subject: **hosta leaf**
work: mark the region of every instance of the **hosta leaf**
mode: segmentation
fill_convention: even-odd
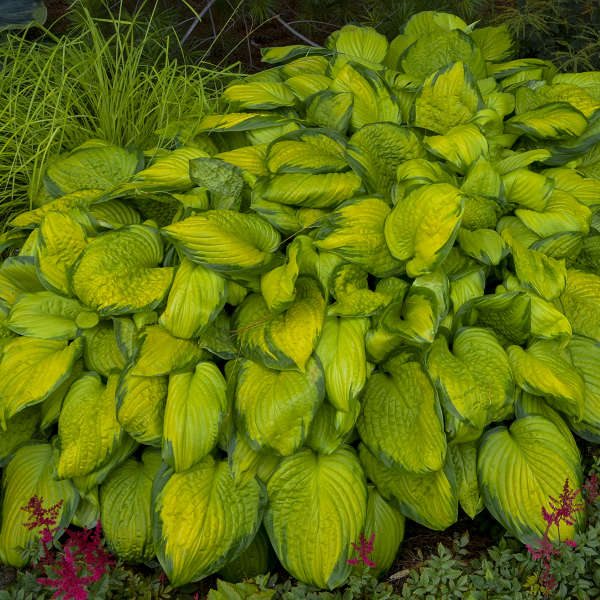
[[[463,444],[453,444],[448,447],[449,458],[452,463],[457,482],[458,493],[458,497],[460,505],[467,515],[472,519],[485,508],[481,496],[477,478],[477,445],[474,441]]]
[[[80,500],[72,519],[72,524],[78,527],[86,527],[91,530],[95,528],[100,517],[100,510],[98,494],[98,487],[94,487],[92,490],[80,496]]]
[[[364,387],[367,377],[367,370],[364,339],[368,326],[368,320],[363,318],[346,318],[330,317],[325,320],[319,343],[315,351],[323,366],[327,396],[330,403],[337,409],[343,411],[349,411]]]
[[[59,452],[50,444],[46,443],[27,444],[18,449],[4,471],[3,484],[3,498],[0,535],[0,559],[3,563],[16,567],[24,567],[29,560],[23,550],[31,544],[39,542],[39,532],[35,529],[29,529],[23,525],[27,518],[22,508],[30,503],[31,498],[36,494],[43,502],[43,507],[47,509],[61,502],[56,519],[58,530],[54,535],[57,539],[71,521],[79,500],[79,495],[70,480],[58,481],[53,477]]]
[[[468,31],[469,27],[462,19],[455,15],[446,12],[430,11],[423,11],[413,15],[406,23],[404,27],[404,34],[409,35],[414,35],[418,37],[432,33],[438,33],[446,31],[451,31],[456,29],[464,31]]]
[[[168,387],[168,379],[164,376],[157,376],[145,377],[133,375],[130,369],[126,369],[121,376],[116,396],[116,404],[117,418],[122,428],[139,443],[155,446],[159,446],[162,441],[164,413]]]
[[[429,136],[425,141],[425,147],[434,157],[446,160],[450,167],[461,173],[466,173],[475,162],[488,155],[488,144],[486,138],[475,124],[470,123],[453,127],[443,135]]]
[[[210,192],[212,208],[221,209],[239,209],[244,180],[241,169],[218,158],[195,158],[190,161],[189,165],[191,181],[197,186],[204,188]]]
[[[107,190],[118,184],[128,181],[143,165],[143,155],[139,150],[131,148],[121,148],[110,145],[75,149],[49,164],[44,175],[44,185],[55,198],[86,189]]]
[[[326,73],[330,65],[329,61],[323,56],[321,56],[316,53],[306,53],[306,54],[281,66],[281,73],[286,78],[291,78],[300,75],[307,74],[320,74],[322,75]],[[278,50],[276,48],[268,50]],[[306,47],[306,49],[311,50],[310,48]]]
[[[191,338],[198,335],[214,320],[225,304],[227,292],[227,282],[221,275],[189,260],[185,257],[176,271],[174,280],[168,296],[166,308],[159,320],[160,324],[174,336],[180,338]]]
[[[371,27],[361,27],[353,25],[346,25],[336,31],[328,37],[326,45],[344,58],[359,62],[363,61],[367,64],[372,63],[381,63],[386,56],[388,45],[387,38]]]
[[[462,217],[464,206],[464,198],[460,190],[449,184],[441,183],[419,187],[398,202],[386,220],[385,227],[385,239],[392,255],[398,259],[408,261],[406,265],[407,274],[412,277],[432,272],[439,263],[445,258],[453,243]]]
[[[39,429],[44,430],[58,422],[63,401],[73,382],[77,380],[82,374],[84,370],[83,360],[79,360],[74,363],[69,376],[44,400],[40,407],[42,418]]]
[[[147,449],[142,456],[142,462],[130,458],[111,473],[100,488],[101,520],[104,534],[108,548],[121,559],[129,563],[146,562],[154,558],[154,547],[151,523],[151,501],[153,480],[160,465],[160,455],[157,450]]]
[[[235,105],[237,110],[256,109],[272,109],[282,107],[290,107],[295,104],[296,98],[290,89],[285,83],[275,82],[261,82],[257,81],[230,85],[223,92],[223,99],[228,102]]]
[[[507,200],[512,203],[517,204],[523,207],[538,211],[544,211],[553,192],[554,185],[551,179],[543,175],[524,168],[512,170],[501,178],[504,184]]]
[[[81,339],[77,339],[69,345],[64,341],[45,340],[25,337],[17,337],[5,346],[0,365],[0,428],[4,429],[8,420],[22,410],[30,406],[40,403],[56,390],[69,375],[76,360],[81,356],[82,348]]]
[[[256,215],[226,210],[211,210],[171,225],[162,230],[164,235],[190,260],[218,272],[231,273],[243,271],[261,270],[271,264],[275,257],[274,253],[280,245],[280,235],[267,221]]]
[[[367,476],[376,486],[378,490],[385,499],[390,500],[407,517],[426,527],[436,530],[443,530],[455,523],[458,516],[458,491],[451,464],[448,459],[444,468],[432,473],[419,474],[389,469],[372,454],[365,445],[361,444],[359,450],[361,462]]]
[[[308,73],[304,74],[299,74],[286,79],[285,83],[288,87],[300,101],[304,102],[311,96],[319,92],[327,90],[332,82],[331,78],[324,74],[316,73]]]
[[[212,158],[220,159],[241,169],[253,175],[258,176],[268,175],[268,170],[266,166],[266,155],[269,144],[245,146],[226,151],[217,154]]]
[[[304,371],[308,360],[317,344],[321,332],[324,315],[325,302],[316,281],[308,277],[298,277],[296,284],[296,298],[285,312],[277,314],[270,313],[262,296],[250,295],[237,310],[234,320],[242,353],[269,368],[280,369],[290,369]]]
[[[343,204],[322,221],[316,235],[315,246],[320,249],[336,253],[345,260],[359,265],[368,272],[378,277],[383,277],[397,273],[401,270],[401,264],[390,254],[384,234],[384,226],[390,214],[390,209],[387,203],[377,197],[358,197]]]
[[[286,173],[275,175],[268,180],[264,180],[253,190],[253,194],[266,201],[279,203],[286,205],[313,208],[330,208],[336,206],[355,195],[362,186],[362,180],[354,172],[345,172],[341,173],[323,173],[319,174],[305,173]]]
[[[307,106],[306,113],[307,122],[316,126],[339,131],[341,133],[345,133],[349,125],[353,111],[354,95],[350,92],[345,92],[335,93],[331,91],[324,91],[314,95]]]
[[[570,322],[574,333],[600,341],[600,306],[597,302],[600,298],[600,276],[570,268],[567,272],[567,282],[565,290],[559,300],[565,315]]]
[[[256,449],[274,450],[281,455],[288,456],[294,453],[303,443],[314,415],[324,395],[323,367],[316,361],[312,360],[307,364],[305,373],[272,370],[252,361],[246,361],[240,366],[235,396],[235,411],[238,427],[245,432],[252,446]]]
[[[314,174],[339,172],[348,170],[349,166],[345,158],[346,140],[332,131],[313,129],[302,129],[286,135],[272,143],[269,147],[266,160],[268,169],[272,173],[310,173]]]
[[[267,484],[269,504],[265,514],[265,526],[274,549],[280,561],[286,570],[299,580],[318,587],[332,589],[344,583],[352,570],[347,561],[352,542],[358,539],[363,529],[366,512],[367,496],[365,476],[355,453],[345,446],[329,455],[317,454],[310,450],[304,450],[284,459]]]
[[[37,338],[61,340],[67,340],[74,339],[82,328],[94,327],[98,321],[98,316],[94,313],[88,312],[77,300],[64,298],[49,291],[21,294],[12,307],[6,325],[12,331],[20,335]]]
[[[85,476],[103,466],[107,461],[119,442],[122,435],[122,430],[117,420],[115,406],[115,397],[119,376],[115,374],[110,376],[105,387],[98,375],[91,373],[84,375],[73,383],[63,403],[58,424],[60,447],[60,455],[57,467],[57,475],[60,479]]]
[[[458,232],[457,236],[458,244],[464,253],[487,265],[498,265],[504,257],[508,254],[509,250],[502,238],[497,232],[491,229],[479,229],[472,231],[462,228]]]
[[[5,466],[7,460],[18,447],[34,438],[41,420],[41,411],[39,406],[33,406],[18,413],[6,422],[6,431],[3,431],[0,437],[0,466]]]
[[[360,410],[360,403],[358,399],[353,401],[348,411],[343,411],[337,410],[327,399],[320,404],[314,416],[306,439],[304,445],[321,454],[330,454],[338,449],[346,440],[350,441],[351,433],[357,421]]]
[[[34,264],[32,258],[19,256],[17,257],[8,257],[0,266],[0,314],[8,315],[12,306],[18,297],[24,293],[31,293],[41,291],[44,289],[37,276]]]
[[[385,499],[375,486],[369,485],[368,490],[366,517],[364,527],[365,537],[368,539],[375,534],[373,551],[369,558],[376,564],[372,571],[377,575],[386,572],[392,565],[397,555],[401,543],[404,537],[405,519],[401,512]]]
[[[117,315],[130,312],[140,312],[154,309],[162,301],[169,289],[173,276],[173,269],[169,267],[158,267],[163,258],[162,242],[157,230],[147,225],[131,225],[99,236],[87,245],[72,272],[71,281],[74,292],[85,305],[96,311],[102,316]]]
[[[261,527],[251,543],[240,555],[229,563],[219,571],[218,575],[227,581],[238,582],[252,578],[268,572],[273,567],[274,563],[272,549],[267,535],[263,527]],[[269,600],[277,593],[276,590],[261,590],[260,595],[257,600]],[[255,588],[251,591],[259,591],[254,584],[244,584]],[[227,600],[227,598],[221,599],[217,598],[210,600]],[[218,581],[217,585],[223,585],[224,582]],[[210,590],[209,595],[213,593],[214,590]]]
[[[266,302],[269,309],[274,312],[281,312],[287,308],[295,299],[295,284],[299,273],[299,269],[297,261],[298,253],[301,248],[297,245],[291,244],[287,249],[288,260],[286,264],[276,267],[261,277],[261,292]]]
[[[235,482],[245,485],[257,476],[262,482],[266,483],[282,459],[281,457],[273,453],[255,450],[243,435],[236,435],[233,439],[228,449],[228,459],[230,468]]]
[[[147,326],[142,332],[138,340],[138,346],[131,374],[145,377],[167,375],[171,373],[186,371],[192,368],[198,361],[202,360],[204,353],[196,341],[181,339],[171,336],[169,332],[161,326],[157,325]]]
[[[582,134],[588,125],[588,121],[580,111],[566,102],[550,102],[543,106],[517,115],[507,120],[505,124],[505,131],[509,133],[525,134],[538,139],[548,139],[563,138],[569,136],[578,136]]]
[[[412,159],[423,158],[425,154],[421,140],[411,129],[392,123],[373,123],[362,127],[350,138],[347,153],[348,160],[356,173],[364,179],[368,192],[389,196],[392,185],[396,179],[396,170],[403,161]]]
[[[84,249],[87,245],[87,237],[85,228],[67,214],[59,212],[49,212],[42,220],[39,231],[39,237],[35,257],[36,271],[45,288],[63,295],[71,296],[71,286],[69,280],[69,274],[71,269]]]
[[[474,79],[465,63],[459,61],[441,69],[427,78],[416,98],[414,108],[414,125],[440,134],[444,134],[455,126],[464,124],[472,118],[476,111],[483,107],[482,101]]]
[[[242,485],[236,485],[230,472],[227,462],[217,461],[209,455],[193,467],[181,473],[175,473],[164,465],[159,471],[155,479],[152,494],[153,534],[157,558],[173,585],[179,586],[191,581],[197,581],[217,571],[241,553],[251,542],[260,526],[265,500],[264,493],[256,479]]]
[[[162,441],[162,456],[166,463],[176,472],[184,471],[202,460],[216,445],[219,433],[227,407],[225,379],[213,362],[199,362],[196,366],[195,371],[170,375],[168,393],[164,415],[164,425]]]
[[[552,406],[579,421],[583,417],[585,390],[585,384],[581,376],[571,364],[568,355],[555,340],[539,340],[534,342],[525,350],[517,346],[509,346],[508,354],[514,376],[517,383],[524,391],[543,397]]]
[[[427,473],[437,471],[443,467],[446,453],[446,444],[440,408],[433,388],[427,376],[420,365],[415,362],[408,362],[390,370],[390,374],[376,373],[369,378],[362,397],[362,410],[357,426],[362,440],[378,459],[389,468],[420,473]]]
[[[493,428],[486,433],[479,449],[478,466],[478,476],[485,505],[495,518],[513,535],[523,542],[532,544],[547,533],[551,541],[558,540],[558,528],[551,527],[547,530],[540,507],[548,507],[549,497],[559,498],[567,478],[572,489],[579,489],[582,477],[579,454],[566,441],[552,422],[542,416],[531,416],[515,421],[509,429],[504,426]],[[572,539],[574,531],[582,525],[583,513],[579,512],[572,515],[576,525],[561,524],[560,535],[562,539]]]
[[[83,337],[84,343],[83,348],[84,362],[87,370],[94,371],[105,377],[114,372],[121,372],[126,364],[126,359],[118,345],[115,333],[115,329],[110,322],[102,321],[99,325],[84,332]]]
[[[480,27],[475,29],[469,33],[470,36],[481,51],[482,56],[484,60],[494,62],[500,62],[509,60],[512,56],[514,51],[514,42],[507,24],[504,24],[496,27]]]
[[[593,443],[598,443],[600,439],[600,373],[598,369],[598,360],[600,360],[600,344],[596,341],[580,336],[573,336],[567,347],[567,352],[573,365],[584,381],[584,396],[583,415],[580,421],[569,417],[569,423],[572,429],[581,437]]]

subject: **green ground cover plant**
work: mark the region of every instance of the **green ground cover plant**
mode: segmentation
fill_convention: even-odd
[[[473,519],[485,509],[519,542],[530,545],[529,562],[544,569],[530,583],[549,589],[562,579],[551,571],[554,544],[567,538],[575,543],[586,529],[586,513],[573,504],[585,483],[577,437],[594,445],[600,438],[600,267],[598,250],[600,81],[598,73],[560,73],[550,61],[517,58],[507,27],[478,28],[449,13],[427,12],[414,15],[391,41],[372,28],[348,25],[331,35],[323,47],[296,45],[264,49],[263,59],[272,68],[230,83],[219,98],[218,111],[173,122],[148,146],[94,138],[45,161],[39,181],[31,184],[32,209],[14,216],[0,242],[9,255],[0,266],[0,457],[3,467],[0,560],[17,568],[27,565],[39,533],[23,526],[23,506],[56,511],[45,545],[73,526],[91,529],[100,519],[108,550],[127,564],[159,562],[173,588],[187,589],[215,573],[233,580],[266,572],[275,560],[310,592],[372,584],[384,595],[374,578],[392,567],[408,519],[434,530],[445,530],[457,521],[460,508]],[[370,568],[368,579],[350,579],[361,564]],[[462,593],[466,581],[459,578],[449,589]],[[444,580],[426,584],[450,586],[452,566]]]

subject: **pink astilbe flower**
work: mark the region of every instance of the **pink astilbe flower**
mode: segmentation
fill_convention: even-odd
[[[543,508],[544,519],[547,520],[546,515],[553,517],[553,522],[558,527],[561,521],[570,526],[574,524],[574,518],[575,513],[582,511],[585,507],[584,503],[574,503],[581,490],[570,490],[569,481],[567,477],[563,489],[563,491],[560,495],[558,500],[550,496],[550,506],[553,512],[550,516]]]
[[[596,501],[600,496],[600,487],[598,478],[595,473],[591,473],[589,477],[583,486],[585,493],[585,500],[589,507],[593,506]]]
[[[352,565],[357,565],[362,562],[369,567],[375,567],[376,563],[370,560],[368,557],[373,551],[373,547],[375,536],[373,533],[368,541],[367,541],[364,535],[361,533],[359,545],[352,542],[353,549],[358,552],[359,556],[358,558],[348,559],[347,562]]]

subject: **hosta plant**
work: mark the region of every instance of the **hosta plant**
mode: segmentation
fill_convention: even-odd
[[[448,13],[418,13],[391,42],[371,28],[347,26],[331,35],[324,48],[297,46],[266,49],[262,57],[271,68],[230,85],[222,94],[223,112],[178,124],[164,148],[120,148],[96,139],[48,162],[37,207],[14,218],[0,245],[8,254],[0,269],[0,458],[4,467],[0,560],[21,567],[32,533],[22,528],[20,508],[35,494],[61,506],[56,535],[70,523],[87,527],[101,517],[109,550],[130,563],[157,558],[175,587],[218,572],[233,579],[267,570],[274,555],[291,575],[309,585],[332,589],[345,583],[353,568],[355,545],[375,540],[369,559],[380,574],[390,567],[401,543],[406,518],[440,531],[455,523],[460,507],[473,518],[485,507],[516,538],[531,545],[547,531],[540,507],[560,495],[565,481],[580,489],[582,474],[575,434],[593,443],[600,440],[600,81],[598,73],[561,74],[547,61],[516,58],[505,28],[477,28]],[[579,511],[560,533],[571,540],[586,516]]]

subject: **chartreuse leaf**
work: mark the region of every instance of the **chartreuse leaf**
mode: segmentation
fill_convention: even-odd
[[[535,396],[525,391],[521,390],[515,403],[515,418],[520,419],[530,416],[538,415],[544,417],[553,423],[569,443],[575,453],[578,453],[577,444],[569,426],[561,414],[550,406],[545,399],[539,396]]]
[[[506,24],[494,27],[483,27],[474,29],[469,34],[480,50],[484,60],[494,62],[500,62],[509,60],[513,56],[514,50],[514,41]]]
[[[463,326],[477,325],[491,329],[502,344],[508,343],[523,344],[528,338],[531,331],[531,300],[529,294],[522,292],[509,292],[505,293],[482,295],[466,302],[456,314],[453,324],[453,329],[457,330]]]
[[[112,188],[103,198],[104,200],[113,199],[129,195],[133,192],[135,194],[151,192],[183,192],[192,188],[193,184],[190,175],[190,161],[197,158],[207,158],[208,154],[199,148],[183,146],[160,158],[143,170],[138,172],[130,182]]]
[[[465,63],[458,61],[442,68],[428,77],[425,81],[415,100],[414,111],[414,125],[441,134],[445,134],[453,127],[467,123],[483,105],[476,83],[469,69]]]
[[[547,256],[541,252],[527,248],[511,236],[509,232],[505,231],[502,236],[511,249],[516,275],[524,287],[532,290],[545,299],[550,301],[561,295],[565,291],[567,276],[567,272],[564,260],[559,261]]]
[[[378,277],[383,277],[398,273],[401,269],[401,265],[391,254],[384,235],[384,226],[390,214],[390,208],[385,201],[377,197],[358,197],[345,203],[322,220],[316,235],[315,246],[320,249],[336,253],[345,260],[359,265],[368,272]]]
[[[467,34],[459,29],[448,31],[439,30],[420,36],[418,40],[405,50],[400,60],[400,66],[404,72],[417,76],[423,79],[447,65],[462,61],[476,80],[486,76],[485,62],[479,48]]]
[[[266,159],[268,170],[272,173],[310,173],[314,174],[340,172],[348,170],[349,166],[345,158],[346,140],[332,131],[316,129],[301,129],[278,139],[269,146]]]
[[[39,230],[39,234],[35,257],[36,269],[40,280],[47,289],[66,296],[71,296],[71,286],[69,280],[69,272],[84,249],[87,245],[87,237],[85,228],[67,214],[59,212],[49,212],[42,220]]]
[[[311,98],[306,110],[306,118],[309,123],[323,128],[336,130],[341,133],[345,133],[348,128],[353,111],[354,95],[350,92],[343,92],[337,93],[330,91],[324,91],[316,94]]]
[[[178,268],[168,296],[166,307],[158,322],[175,337],[188,339],[198,335],[214,320],[225,304],[227,293],[227,282],[221,275],[189,260],[185,257]]]
[[[301,60],[318,58],[322,55],[327,56],[331,54],[330,50],[320,47],[314,47],[303,45],[288,45],[284,46],[261,48],[261,61],[270,64],[284,63],[289,61],[293,61],[291,64]]]
[[[581,376],[571,363],[568,353],[555,340],[536,340],[526,350],[517,346],[510,346],[507,351],[516,383],[525,391],[545,398],[550,405],[578,421],[582,419],[585,399],[585,384]]]
[[[350,318],[328,317],[324,322],[319,343],[315,351],[323,366],[326,391],[328,400],[337,410],[350,411],[353,404],[361,393],[367,378],[367,369],[364,338],[368,327],[368,320],[364,318]]]
[[[460,505],[470,518],[474,519],[476,515],[484,509],[484,505],[479,488],[477,477],[477,442],[468,442],[463,444],[451,444],[448,449],[449,459],[452,463],[457,482],[458,496]]]
[[[143,329],[139,336],[137,349],[131,374],[145,377],[167,375],[174,372],[182,372],[190,369],[205,356],[196,341],[176,338],[160,325],[151,325]]]
[[[231,273],[264,269],[272,263],[281,240],[279,233],[266,221],[257,215],[226,210],[210,210],[166,227],[162,231],[166,238],[170,241],[190,260],[218,272]]]
[[[412,159],[402,162],[397,168],[397,181],[392,199],[395,203],[414,189],[423,185],[434,183],[446,183],[455,184],[456,180],[455,176],[445,170],[441,163],[428,160],[424,158]]]
[[[315,280],[308,277],[298,277],[296,284],[296,298],[284,313],[271,314],[262,296],[253,294],[247,297],[237,310],[234,321],[238,336],[238,341],[243,354],[269,368],[305,370],[306,364],[318,341],[321,332],[325,308],[325,301]]]
[[[417,473],[427,473],[440,470],[444,464],[446,452],[446,440],[444,432],[440,407],[434,390],[428,378],[419,363],[409,362],[396,366],[387,373],[378,372],[372,375],[367,382],[362,398],[362,410],[357,426],[362,440],[378,459],[389,468]]]
[[[72,524],[78,527],[86,527],[91,530],[95,528],[100,517],[100,508],[98,494],[98,487],[96,486],[86,493],[81,495],[79,503],[72,519]]]
[[[128,458],[131,456],[138,446],[137,442],[127,434],[123,434],[106,461],[101,467],[84,476],[76,476],[71,479],[81,494],[89,494],[93,489],[102,484],[108,475]]]
[[[589,207],[599,204],[598,198],[600,194],[600,181],[591,177],[584,176],[575,169],[562,167],[558,168],[547,169],[542,173],[552,180],[556,189],[562,190],[571,194],[581,203]]]
[[[374,485],[368,485],[367,508],[364,529],[365,538],[368,539],[375,534],[374,541],[379,541],[374,546],[370,558],[375,564],[371,572],[376,576],[389,570],[397,556],[400,545],[404,537],[405,525],[405,518],[400,511],[384,498]]]
[[[274,175],[268,179],[263,180],[253,189],[253,195],[265,201],[283,204],[283,205],[310,208],[331,208],[352,197],[361,189],[362,181],[360,177],[353,172],[313,173],[292,172]]]
[[[139,443],[155,446],[159,446],[162,440],[164,412],[168,388],[168,379],[164,376],[155,376],[145,377],[133,375],[129,366],[121,375],[116,395],[116,403],[117,419],[123,429]]]
[[[548,498],[559,498],[567,479],[572,489],[580,489],[582,479],[579,452],[571,446],[552,422],[541,416],[530,416],[514,421],[510,428],[499,426],[487,431],[479,448],[478,465],[478,476],[485,505],[495,518],[513,535],[524,543],[533,543],[544,535],[547,529],[540,507],[548,507]],[[583,512],[573,513],[574,525],[561,524],[559,536],[563,539],[572,539],[574,531],[583,525]],[[554,541],[558,539],[559,529],[551,526],[547,532],[549,540]]]
[[[258,177],[268,175],[269,172],[266,166],[266,156],[269,143],[256,145],[244,146],[216,154],[213,158],[219,159],[239,168],[246,172]]]
[[[458,232],[457,236],[458,244],[464,253],[487,265],[498,265],[501,261],[508,253],[509,249],[503,239],[495,230],[489,229],[479,229],[470,231],[461,227]]]
[[[115,329],[109,321],[102,321],[99,325],[91,329],[85,331],[83,335],[84,344],[83,348],[84,362],[87,370],[95,372],[105,377],[114,372],[121,372],[126,364],[126,359],[118,345],[115,333]]]
[[[118,200],[111,200],[93,205],[89,210],[92,221],[97,228],[117,229],[126,225],[137,224],[141,222],[140,214],[131,206]]]
[[[580,421],[567,415],[570,426],[579,436],[593,443],[598,443],[600,439],[600,372],[598,368],[598,360],[600,360],[600,344],[596,341],[580,336],[573,336],[566,349],[573,365],[584,381],[584,396],[583,415]]]
[[[18,413],[6,422],[6,431],[3,431],[0,437],[0,466],[5,466],[6,461],[19,446],[28,441],[34,438],[41,420],[41,410],[39,406],[33,406]]]
[[[44,401],[40,406],[42,418],[39,428],[43,431],[49,427],[57,423],[60,413],[62,407],[62,403],[73,382],[77,380],[82,375],[84,368],[82,360],[78,360],[74,364],[69,375]]]
[[[109,376],[106,387],[96,373],[87,373],[74,382],[64,400],[58,424],[58,429],[60,444],[60,455],[57,467],[58,478],[81,477],[87,475],[103,466],[117,446],[122,436],[122,430],[117,420],[115,406],[115,396],[119,378],[117,374]]]
[[[304,445],[321,454],[330,454],[339,448],[346,440],[350,441],[350,433],[353,429],[357,421],[361,406],[358,398],[352,402],[350,410],[346,411],[337,410],[327,399],[321,403],[313,419]]]
[[[400,122],[401,118],[400,107],[392,96],[388,87],[378,74],[373,70],[356,63],[346,63],[337,73],[330,87],[331,91],[338,93],[350,92],[353,96],[353,100],[350,124],[356,130],[367,124],[381,122]],[[343,63],[338,62],[338,66]]]
[[[234,479],[236,483],[240,483],[244,485],[257,476],[262,482],[266,483],[281,461],[281,457],[271,452],[255,450],[243,435],[237,435],[233,438],[228,450],[228,459],[230,468]]]
[[[252,541],[261,523],[264,504],[266,500],[264,492],[255,478],[242,485],[234,482],[227,461],[218,461],[208,454],[203,460],[186,471],[175,473],[164,464],[155,477],[152,494],[153,533],[156,556],[173,586],[180,586],[191,581],[197,581],[217,571],[241,553]]]
[[[392,186],[396,179],[396,170],[401,163],[406,160],[422,158],[426,155],[420,139],[410,128],[393,123],[372,123],[364,126],[350,137],[347,153],[348,161],[356,173],[361,176],[369,192],[389,196]]]
[[[399,200],[385,222],[385,239],[392,255],[397,259],[407,261],[406,269],[408,276],[413,277],[432,272],[446,256],[453,244],[460,223],[464,208],[464,197],[460,190],[449,184],[439,183],[419,187],[403,198]]]
[[[56,198],[78,191],[91,189],[98,190],[106,190],[129,180],[143,165],[143,155],[139,150],[132,148],[121,148],[110,145],[103,145],[94,147],[78,148],[50,163],[44,174],[44,183],[47,190]]]
[[[356,542],[363,529],[366,514],[367,492],[365,476],[354,451],[347,447],[341,447],[330,455],[322,455],[306,449],[284,459],[267,484],[269,502],[265,515],[265,526],[275,553],[286,570],[299,580],[318,587],[332,589],[344,583],[352,569],[347,562],[352,542]]]
[[[329,61],[324,56],[320,56],[316,54],[307,54],[289,62],[281,66],[281,73],[286,79],[305,74],[316,74],[325,75],[330,65]],[[272,51],[277,49],[268,49]]]
[[[195,371],[170,375],[168,393],[164,415],[164,424],[162,442],[162,456],[166,463],[176,472],[184,471],[200,461],[215,447],[227,408],[226,389],[225,379],[214,363],[208,362],[199,362],[196,366]]]
[[[554,185],[551,179],[539,173],[536,173],[525,168],[520,168],[509,172],[502,177],[502,181],[504,184],[506,195],[508,201],[526,208],[538,211],[544,211],[546,207],[554,189]]]
[[[42,402],[67,379],[76,360],[82,355],[82,339],[77,339],[68,346],[66,341],[45,340],[26,337],[17,337],[6,345],[0,363],[0,428],[5,430],[7,421],[23,409]]]
[[[154,309],[162,301],[169,289],[173,276],[173,268],[158,266],[163,260],[163,246],[158,231],[149,225],[132,225],[100,235],[87,245],[72,272],[71,281],[74,292],[85,305],[96,311],[102,316],[110,316],[133,312],[140,312]]]
[[[563,312],[571,324],[574,333],[600,341],[600,306],[598,302],[600,298],[600,277],[594,274],[570,268],[567,272],[567,281],[565,290],[559,299]]]
[[[476,125],[470,123],[453,127],[443,135],[431,136],[425,139],[425,147],[433,156],[447,161],[451,167],[461,173],[466,173],[475,162],[482,157],[486,157],[488,153],[488,146],[487,139]]]
[[[297,259],[300,248],[297,244],[291,244],[287,250],[287,260],[286,264],[276,267],[261,276],[261,292],[266,302],[269,309],[274,312],[281,312],[290,306],[296,297],[295,285],[299,272],[299,268]]]
[[[23,523],[27,520],[22,507],[27,506],[34,494],[43,501],[43,507],[47,509],[61,502],[56,519],[57,530],[54,535],[58,538],[71,521],[79,500],[79,495],[70,480],[57,481],[53,476],[58,458],[58,452],[50,443],[34,443],[25,445],[18,449],[4,471],[2,491],[3,495],[0,536],[0,559],[3,563],[19,568],[25,566],[29,560],[24,551],[30,544],[39,541],[39,534],[37,530],[24,527]]]
[[[414,35],[418,37],[432,33],[456,30],[468,31],[469,27],[462,19],[455,15],[446,12],[430,11],[423,11],[413,15],[404,26],[404,34],[409,35]]]
[[[47,339],[64,340],[74,339],[83,328],[94,327],[98,321],[97,313],[89,312],[77,300],[65,298],[48,291],[20,295],[12,307],[6,325],[12,331],[20,335],[31,337]]]
[[[582,135],[588,124],[587,119],[581,112],[571,105],[565,102],[550,102],[541,107],[513,116],[505,122],[505,131],[509,133],[525,134],[538,139],[554,139]]]
[[[389,469],[374,456],[364,444],[360,444],[359,450],[360,460],[367,476],[376,486],[381,495],[399,509],[402,514],[426,527],[436,530],[443,530],[455,523],[458,517],[458,489],[450,461],[446,461],[444,468],[432,473],[420,474]]]
[[[327,90],[331,84],[332,79],[326,75],[315,73],[308,73],[304,74],[299,74],[286,79],[285,83],[297,98],[300,102],[304,102],[310,97],[319,92]]]
[[[256,449],[272,450],[283,456],[290,456],[303,444],[314,415],[323,398],[325,390],[322,367],[316,360],[309,360],[304,373],[293,371],[276,371],[251,361],[244,361],[240,368],[235,395],[235,413],[238,426],[247,436],[252,446]]]
[[[210,191],[212,207],[218,209],[239,209],[244,181],[241,169],[229,163],[217,158],[195,158],[190,161],[189,166],[191,180],[195,185]]]
[[[340,29],[331,34],[327,39],[326,46],[336,52],[336,58],[340,59],[350,60],[375,67],[377,63],[381,63],[385,57],[387,52],[388,44],[387,38],[371,27],[363,27],[352,25],[345,25]]]
[[[7,258],[0,266],[0,314],[8,315],[13,304],[21,294],[42,291],[44,288],[38,279],[33,261],[30,257],[17,256]]]
[[[130,458],[111,473],[100,488],[100,496],[101,520],[107,545],[120,559],[129,563],[146,562],[154,558],[154,544],[152,535],[151,514],[152,484],[161,463],[159,450],[145,449],[141,462]]]
[[[224,90],[222,96],[224,100],[234,105],[237,110],[256,109],[273,109],[281,107],[289,107],[294,106],[296,99],[289,87],[285,83],[274,82],[250,81],[231,85]]]

